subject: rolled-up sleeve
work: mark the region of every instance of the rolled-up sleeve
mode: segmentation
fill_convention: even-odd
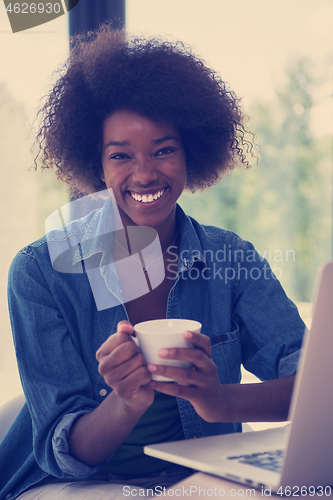
[[[58,424],[54,432],[52,443],[55,458],[60,469],[67,475],[72,475],[77,478],[82,478],[87,477],[96,472],[104,463],[94,467],[92,467],[74,458],[69,452],[69,448],[68,437],[72,427],[76,420],[88,412],[83,410],[75,413],[65,415]]]
[[[86,307],[82,304],[82,295],[73,296],[77,303],[75,307],[62,298],[62,284],[66,277],[58,276],[46,261],[48,257],[46,242],[39,245],[39,254],[44,249],[44,260],[37,260],[34,254],[35,249],[28,247],[15,258],[10,270],[9,279],[9,306],[14,340],[21,379],[32,421],[33,443],[33,452],[37,463],[42,470],[56,477],[82,478],[94,473],[95,469],[77,460],[69,454],[68,437],[73,424],[81,415],[93,411],[99,404],[93,394],[99,376],[93,348],[90,363],[83,359],[78,337],[83,327],[75,325],[76,311],[84,311]],[[88,337],[83,339],[82,343],[88,344],[93,330],[86,327]],[[76,279],[88,281],[86,276],[80,275]],[[51,290],[49,286],[50,275],[53,281]],[[80,281],[81,289],[84,282]]]
[[[279,363],[278,370],[278,374],[279,378],[280,378],[292,375],[296,373],[297,372],[299,360],[301,352],[301,349],[300,349],[296,351],[281,359]]]

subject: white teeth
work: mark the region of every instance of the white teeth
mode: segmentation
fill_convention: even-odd
[[[139,194],[134,192],[130,192],[131,196],[137,201],[139,201],[145,203],[150,203],[156,200],[162,196],[165,191],[165,189],[163,189],[154,194],[142,195],[142,196]]]

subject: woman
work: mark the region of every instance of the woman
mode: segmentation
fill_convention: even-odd
[[[131,484],[148,488],[171,485],[193,472],[143,455],[143,444],[241,431],[240,422],[260,420],[285,420],[287,416],[304,326],[294,305],[289,301],[268,265],[255,251],[252,245],[230,232],[214,227],[205,227],[185,215],[176,202],[184,189],[202,189],[213,184],[239,161],[247,166],[244,150],[250,148],[237,99],[213,71],[180,44],[171,44],[154,40],[129,39],[122,33],[114,33],[105,26],[95,32],[77,38],[63,75],[58,80],[41,112],[43,119],[38,137],[44,168],[54,167],[60,179],[69,182],[73,189],[85,194],[111,189],[127,235],[131,226],[148,226],[157,231],[161,245],[165,272],[163,281],[147,293],[128,301],[121,300],[121,276],[105,264],[110,252],[121,252],[122,245],[112,233],[113,221],[109,204],[69,224],[65,231],[57,231],[22,250],[12,264],[9,280],[9,304],[18,362],[27,403],[12,429],[1,444],[1,456],[8,469],[2,480],[2,498],[80,498],[89,493],[92,498],[123,498],[123,485]],[[139,349],[131,338],[134,323],[168,317],[181,317],[201,321],[202,335],[185,331],[184,335],[197,349],[163,349],[159,357],[190,361],[195,369],[188,369],[146,364]],[[71,264],[82,266],[83,272],[61,273],[52,267],[48,246],[49,241],[73,243],[78,237],[80,250]],[[105,305],[96,307],[89,272],[96,263]],[[241,363],[265,382],[252,385],[239,385]],[[177,379],[177,384],[157,382],[150,379],[153,373]],[[110,240],[97,238],[101,227]]]

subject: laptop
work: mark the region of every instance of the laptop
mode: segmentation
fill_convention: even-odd
[[[317,282],[317,290],[311,328],[305,331],[301,355],[288,418],[292,422],[285,426],[267,430],[214,436],[209,437],[156,444],[145,446],[144,452],[148,455],[228,479],[260,489],[270,487],[271,491],[285,492],[285,488],[311,488],[333,485],[333,261],[323,267]]]

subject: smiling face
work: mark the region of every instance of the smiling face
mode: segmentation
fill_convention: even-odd
[[[168,231],[173,232],[175,225],[176,202],[185,188],[187,176],[185,154],[178,131],[173,125],[162,123],[156,123],[144,116],[135,112],[127,110],[118,110],[105,120],[103,131],[103,148],[102,152],[103,180],[108,188],[112,188],[124,224],[154,227],[159,232]]]

